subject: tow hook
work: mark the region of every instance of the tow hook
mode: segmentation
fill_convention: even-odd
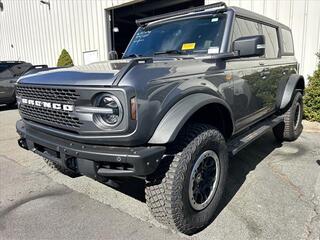
[[[25,138],[20,138],[18,141],[18,143],[20,147],[25,149],[28,150],[28,148],[27,143]]]

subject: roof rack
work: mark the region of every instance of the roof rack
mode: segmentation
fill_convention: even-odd
[[[171,12],[164,14],[159,15],[145,18],[136,20],[136,24],[139,26],[143,26],[150,22],[163,19],[166,18],[173,17],[179,15],[186,14],[194,12],[198,12],[203,11],[208,9],[217,8],[224,7],[222,8],[227,8],[227,7],[226,3],[222,2],[217,2],[217,3],[206,5],[198,7],[191,8],[177,11]]]

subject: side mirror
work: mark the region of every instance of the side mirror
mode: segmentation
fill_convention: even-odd
[[[109,55],[109,60],[117,60],[118,59],[118,55],[116,51],[111,51],[107,54]]]
[[[263,56],[265,53],[265,37],[262,35],[258,35],[254,36],[243,37],[236,39],[233,43],[233,51],[237,53],[238,53],[237,57],[246,57]]]

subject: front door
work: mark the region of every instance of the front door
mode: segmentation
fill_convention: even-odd
[[[278,83],[281,77],[281,69],[279,55],[279,47],[277,29],[271,26],[264,25],[255,21],[238,17],[237,17],[234,24],[234,30],[232,40],[233,41],[241,37],[257,35],[264,35],[266,43],[266,52],[264,57],[255,57],[232,60],[228,61],[228,68],[233,69],[234,75],[234,96],[235,103],[234,108],[237,130],[244,128],[257,121],[268,114],[272,113],[275,108]]]

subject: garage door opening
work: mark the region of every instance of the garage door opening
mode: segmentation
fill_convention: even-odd
[[[111,46],[110,46],[112,50],[117,52],[119,58],[121,58],[130,40],[135,32],[137,28],[135,21],[137,19],[153,16],[170,12],[204,5],[204,0],[172,0],[168,1],[158,0],[145,0],[145,1],[122,7],[116,8],[109,10],[109,18],[110,22],[109,26],[109,30]]]

